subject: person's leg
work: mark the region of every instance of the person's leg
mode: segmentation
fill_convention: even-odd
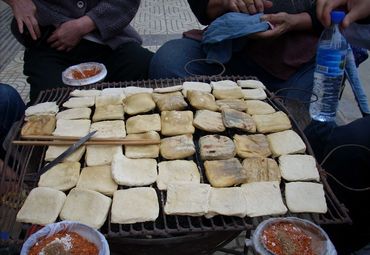
[[[212,63],[208,63],[204,60],[206,57],[205,53],[202,51],[200,42],[198,41],[186,38],[182,38],[169,41],[159,48],[153,57],[150,66],[149,76],[151,79],[168,78],[173,78],[186,77],[196,75],[214,75],[218,74],[222,71],[222,67],[220,65]],[[185,68],[186,65],[187,71]]]
[[[4,156],[3,143],[6,136],[14,122],[18,120],[23,116],[25,109],[25,105],[22,99],[16,90],[12,87],[8,85],[0,83],[0,157]]]
[[[142,80],[148,78],[148,72],[149,66],[153,53],[139,44],[135,42],[131,42],[129,43],[125,43],[115,50],[111,50],[109,54],[105,57],[103,62],[106,66],[108,72],[107,76],[105,80],[109,82],[129,81],[136,80]]]

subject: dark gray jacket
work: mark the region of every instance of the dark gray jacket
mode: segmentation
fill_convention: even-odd
[[[139,43],[143,43],[139,35],[129,24],[136,14],[140,4],[140,0],[33,0],[37,8],[37,18],[40,26],[46,26],[52,25],[56,26],[67,21],[81,17],[85,15],[89,16],[96,24],[97,30],[92,33],[96,38],[114,49],[123,43],[135,41]]]

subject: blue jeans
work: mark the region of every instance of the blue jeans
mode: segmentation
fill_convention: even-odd
[[[25,109],[25,105],[22,99],[16,90],[12,87],[8,85],[0,83],[0,146],[0,153],[1,155],[3,141],[11,127],[14,122],[18,120],[23,116]]]
[[[167,78],[180,78],[196,75],[204,75],[208,76],[220,74],[222,68],[219,64],[211,63],[207,63],[204,61],[189,62],[198,59],[205,59],[206,56],[202,49],[199,41],[187,38],[182,38],[169,41],[159,48],[153,57],[150,65],[149,76],[152,79]],[[313,60],[303,66],[293,75],[287,80],[283,80],[276,78],[259,66],[252,60],[237,52],[233,54],[231,60],[225,64],[225,75],[236,75],[255,76],[266,85],[269,90],[274,92],[280,89],[289,88],[295,88],[299,90],[286,90],[280,95],[306,102],[310,100],[313,83],[313,75],[315,63]],[[309,91],[304,93],[300,90]],[[187,64],[187,70],[184,68]]]

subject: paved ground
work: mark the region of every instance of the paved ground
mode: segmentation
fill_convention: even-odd
[[[186,0],[142,0],[142,4],[136,17],[131,23],[143,37],[144,46],[155,51],[165,42],[171,39],[180,38],[184,31],[195,28],[201,28],[201,26],[191,12]],[[11,16],[11,12],[5,3],[0,0],[0,82],[11,84],[18,90],[24,100],[28,102],[29,87],[22,72],[23,66],[23,47],[17,43],[11,35],[9,29],[9,24]],[[340,102],[340,110],[338,115],[341,123],[345,123],[360,117],[360,114],[354,100],[349,86],[347,86]],[[360,75],[368,95],[370,96],[370,59],[359,67]],[[243,236],[242,236],[227,246],[236,249],[242,249],[243,243]],[[216,254],[225,254],[218,251]]]

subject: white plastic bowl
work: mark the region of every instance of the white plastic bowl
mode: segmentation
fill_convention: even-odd
[[[98,231],[86,225],[77,222],[69,221],[62,221],[57,223],[49,224],[30,236],[24,243],[21,251],[21,255],[27,255],[32,247],[42,238],[51,236],[63,230],[67,230],[68,231],[77,233],[89,241],[95,244],[99,251],[99,255],[109,255],[110,253],[109,246],[107,241],[103,235]]]
[[[103,64],[94,62],[86,62],[88,63],[83,63],[69,67],[66,70],[62,72],[62,79],[64,84],[71,86],[81,86],[93,84],[101,81],[105,78],[107,74],[107,70],[105,66]],[[95,75],[90,77],[89,77],[81,79],[75,79],[73,76],[73,72],[76,71],[82,72],[86,70],[92,69],[95,68],[100,71]]]

